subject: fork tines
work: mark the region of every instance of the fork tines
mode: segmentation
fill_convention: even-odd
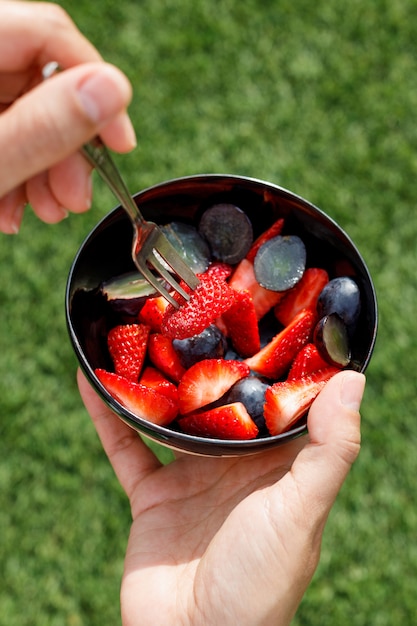
[[[157,227],[146,239],[141,246],[140,253],[136,254],[135,262],[146,279],[154,286],[156,290],[176,308],[179,308],[180,304],[164,286],[161,282],[161,278],[176,292],[187,302],[190,298],[189,292],[188,294],[175,277],[174,274],[192,290],[196,288],[199,283],[199,279],[183,260],[180,256],[178,252],[159,229]],[[170,267],[173,273],[170,272],[164,264],[164,263]],[[143,260],[147,261],[145,267],[143,265]],[[157,275],[153,274],[152,269]]]

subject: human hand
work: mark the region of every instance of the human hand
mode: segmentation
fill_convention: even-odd
[[[18,231],[23,215],[25,205],[29,202],[38,216],[46,222],[53,223],[61,220],[69,211],[80,212],[88,209],[91,203],[91,167],[78,151],[79,147],[98,133],[108,147],[119,152],[129,151],[135,144],[134,132],[126,110],[131,98],[131,87],[126,77],[116,68],[104,62],[97,51],[79,31],[62,8],[52,3],[13,1],[3,0],[0,5],[0,231],[11,234]],[[64,71],[47,81],[42,82],[42,69],[49,61],[57,61]]]
[[[116,417],[98,397],[82,374],[78,375],[79,389],[116,474],[130,501],[133,521],[127,549],[121,592],[123,626],[151,625],[229,626],[280,626],[289,624],[318,564],[322,534],[331,507],[360,449],[360,422],[359,409],[365,382],[364,375],[351,371],[345,371],[333,376],[310,408],[308,419],[309,435],[276,449],[254,456],[231,458],[208,458],[179,453],[171,464],[163,467],[135,431]]]

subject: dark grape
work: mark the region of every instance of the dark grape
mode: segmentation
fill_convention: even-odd
[[[246,255],[253,241],[253,234],[252,225],[246,214],[240,209],[234,205],[230,204],[218,204],[212,206],[203,213],[198,228],[199,233],[207,240],[214,258],[220,261],[231,264],[235,264],[242,260]]]
[[[263,382],[258,378],[254,376],[249,376],[235,383],[223,398],[224,404],[236,402],[241,402],[257,425],[261,433],[265,430],[265,423],[263,413],[263,407],[265,399],[265,392],[269,385]]]
[[[320,319],[314,331],[314,342],[321,355],[326,361],[335,366],[344,367],[348,365],[351,359],[351,354],[347,329],[345,324],[338,314],[333,313]]]
[[[278,236],[269,240],[260,247],[254,259],[254,269],[256,278],[259,284],[265,288],[275,291],[284,291],[294,286],[301,278],[305,270],[306,258],[306,249],[304,244],[300,238],[296,236]]]
[[[211,262],[211,254],[207,243],[197,231],[196,227],[179,222],[173,222],[164,225],[161,229],[186,263],[196,273],[201,273],[205,271]]]
[[[157,293],[150,283],[138,272],[134,271],[113,278],[103,283],[100,287],[101,292],[115,312],[132,316],[136,316],[148,297],[157,295]]]
[[[173,340],[173,345],[175,350],[179,356],[182,365],[187,369],[200,360],[212,358],[223,358],[227,347],[227,342],[223,334],[218,327],[213,324],[208,327],[200,333],[191,337],[184,339],[177,339]]]
[[[350,336],[354,332],[361,310],[361,300],[359,287],[355,281],[349,277],[345,276],[332,279],[323,289],[318,299],[317,311],[320,318],[333,313],[337,313],[347,326]]]

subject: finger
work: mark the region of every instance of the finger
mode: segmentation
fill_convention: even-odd
[[[61,66],[66,68],[80,63],[100,61],[101,57],[94,47],[80,32],[64,9],[57,4],[42,2],[20,2],[3,0],[0,4],[0,69],[9,72],[24,72],[29,68],[40,67],[52,60],[56,60]]]
[[[105,451],[122,486],[131,501],[135,491],[140,481],[150,473],[161,467],[160,463],[152,452],[140,438],[136,432],[117,417],[98,396],[79,369],[77,375],[78,385],[82,399],[92,419]]]
[[[221,567],[223,579],[232,580],[237,567],[241,573],[240,587],[246,589],[244,610],[236,623],[247,623],[246,615],[257,615],[256,623],[269,624],[276,623],[289,624],[317,566],[324,524],[332,504],[359,450],[360,441],[359,408],[365,381],[364,376],[358,373],[345,371],[334,376],[327,384],[310,409],[308,420],[309,441],[299,453],[287,474],[271,486],[254,492],[239,504],[226,520],[206,554],[200,568]],[[215,604],[218,598],[207,597],[211,590],[202,577],[203,585],[195,585],[196,597],[203,593],[207,602]],[[227,551],[228,558],[220,562],[218,557]],[[229,600],[227,596],[222,600],[225,607]],[[220,589],[225,596],[228,589]]]
[[[124,112],[116,117],[100,130],[100,136],[104,143],[115,152],[124,153],[131,151],[136,145],[136,139],[135,132],[129,117]]]
[[[19,230],[27,201],[26,192],[24,186],[21,185],[11,191],[2,198],[0,198],[0,232],[7,234],[17,234]]]
[[[2,174],[0,185],[0,197],[19,184],[67,157],[78,149],[81,145],[104,129],[116,119],[119,129],[123,129],[123,135],[115,140],[113,134],[107,130],[108,145],[112,148],[111,139],[115,141],[116,147],[130,149],[135,145],[134,134],[129,120],[124,111],[131,98],[131,87],[125,76],[114,67],[103,63],[86,64],[61,73],[35,88],[19,99],[0,116],[0,145],[7,145],[9,150],[0,152],[0,170]],[[119,122],[121,114],[123,122]]]
[[[30,83],[30,72],[0,72],[0,113],[4,110],[22,94]],[[37,76],[37,82],[39,82],[39,76]],[[32,76],[33,74],[33,68],[32,70]]]
[[[317,518],[318,522],[324,522],[339,491],[348,473],[360,450],[360,416],[359,411],[365,384],[365,375],[352,371],[345,371],[336,375],[328,382],[311,407],[308,418],[309,442],[297,457],[287,478],[292,484],[290,488],[295,488],[300,502],[304,507],[304,512],[308,511],[308,516]]]
[[[81,152],[77,152],[54,166],[49,171],[49,185],[52,193],[60,205],[73,212],[80,213],[89,209],[92,201],[92,168]]]
[[[60,204],[51,191],[49,183],[49,176],[47,170],[31,178],[26,184],[27,198],[37,216],[46,223],[52,224],[60,222],[68,216],[68,211]]]

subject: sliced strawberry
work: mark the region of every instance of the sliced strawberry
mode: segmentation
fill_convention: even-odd
[[[245,258],[237,265],[233,274],[229,282],[230,287],[238,291],[246,290],[251,294],[258,320],[260,319],[283,298],[283,292],[277,292],[266,289],[257,282],[254,271],[253,264]]]
[[[290,369],[287,379],[292,380],[300,378],[313,373],[322,369],[328,368],[330,364],[323,359],[314,343],[307,343],[300,351],[295,358]]]
[[[116,373],[132,381],[137,381],[140,373],[142,369],[146,353],[147,345],[150,329],[146,324],[129,324],[114,327],[108,334],[107,340],[109,352],[112,358]]]
[[[230,338],[235,351],[243,358],[252,356],[260,350],[260,340],[257,316],[251,295],[248,291],[236,292],[236,302],[223,314],[222,319],[226,326],[227,334]]]
[[[161,332],[161,325],[164,314],[168,305],[168,301],[162,296],[148,298],[139,313],[139,320],[143,323],[147,324],[153,332]]]
[[[161,385],[168,383],[169,385],[173,385],[159,370],[152,366],[147,365],[144,369],[139,381],[141,384],[157,389]]]
[[[163,395],[178,403],[178,393],[177,386],[166,378],[159,370],[151,366],[146,366],[140,378],[139,383],[156,390]]]
[[[264,409],[264,415],[267,428],[271,435],[277,435],[288,430],[309,408],[314,400],[326,383],[333,375],[339,371],[337,368],[329,367],[306,377],[290,381],[278,382],[274,384],[266,390]]]
[[[185,371],[185,369],[181,364],[178,354],[173,347],[171,339],[159,333],[154,333],[150,335],[148,342],[148,355],[152,364],[171,380],[178,383]]]
[[[281,377],[289,368],[296,355],[305,344],[310,341],[315,322],[315,313],[307,309],[299,313],[290,324],[274,337],[268,344],[252,357],[245,359],[245,363],[250,367],[250,369],[261,375],[275,380]]]
[[[284,220],[285,219],[281,218],[276,221],[254,241],[249,251],[246,256],[246,259],[253,263],[256,255],[260,247],[267,241],[281,234],[284,224]]]
[[[165,313],[162,325],[162,331],[167,337],[179,339],[183,339],[200,333],[225,312],[233,303],[235,299],[235,293],[224,280],[217,277],[215,273],[211,274],[207,272],[199,275],[200,282],[196,289],[191,293],[189,301],[182,304],[179,309],[175,309],[172,305],[169,305]]]
[[[318,268],[307,268],[301,279],[293,288],[288,291],[283,299],[275,306],[274,311],[276,318],[286,327],[296,315],[302,310],[308,308],[315,311],[318,298],[323,288],[329,280],[328,274],[324,269]]]
[[[207,269],[205,273],[216,277],[220,279],[226,280],[233,272],[233,268],[230,264],[218,261],[214,261],[216,262],[211,263]]]
[[[237,402],[228,405],[224,405],[204,412],[189,415],[178,420],[179,425],[184,432],[192,435],[219,439],[236,440],[245,440],[254,439],[258,433],[258,429],[242,403]]]
[[[154,423],[161,425],[167,425],[173,421],[178,413],[178,406],[177,402],[152,388],[141,384],[130,381],[120,375],[101,369],[96,369],[95,373],[97,377],[109,393],[119,402],[135,415]]]
[[[233,360],[215,359],[205,359],[192,366],[186,371],[181,380],[178,387],[180,413],[184,415],[211,403],[220,398],[234,383],[248,375],[250,371],[248,366],[243,362]]]

